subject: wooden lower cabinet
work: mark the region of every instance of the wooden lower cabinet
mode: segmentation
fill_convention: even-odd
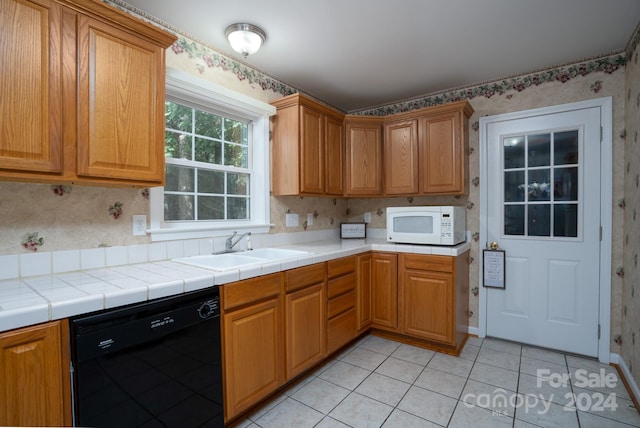
[[[282,313],[280,293],[282,280],[280,273],[224,285],[221,290],[223,314],[222,327],[225,404],[225,421],[233,418],[275,391],[283,382],[283,370]]]
[[[468,303],[468,267],[467,254],[456,257],[433,255],[405,254],[399,255],[399,282],[400,332],[407,336],[429,340],[445,346],[456,353],[462,348],[467,334],[468,319],[467,315]]]
[[[407,270],[403,272],[400,281],[403,288],[403,325],[402,332],[407,335],[443,342],[449,344],[453,341],[454,326],[451,314],[452,310],[453,290],[452,278],[450,274],[436,272]]]
[[[371,291],[372,295],[371,316],[372,326],[376,328],[390,329],[394,330],[398,327],[397,320],[397,254],[387,253],[372,253],[371,280]]]
[[[285,322],[286,338],[286,380],[291,379],[313,366],[324,358],[326,354],[325,341],[324,313],[325,309],[325,292],[323,282],[286,295],[285,300],[285,306],[286,318]]]
[[[0,333],[0,426],[71,426],[71,399],[69,369],[69,343],[68,324],[66,320],[61,320]]]
[[[357,334],[357,313],[356,309],[357,295],[356,256],[352,256],[329,261],[327,265],[328,288],[327,299],[327,353],[332,354],[355,338]]]
[[[324,263],[321,263],[286,271],[284,284],[285,294],[285,381],[289,380],[320,362],[326,357],[326,272]]]
[[[356,273],[357,291],[357,329],[359,333],[368,328],[371,324],[371,293],[372,255],[370,252],[362,255],[357,255],[357,269]]]
[[[454,354],[459,353],[466,339],[468,320],[468,253],[455,257],[374,251],[229,284],[221,286],[224,378],[225,392],[225,421],[234,420],[284,385],[318,364],[361,334],[371,330],[380,335]]]

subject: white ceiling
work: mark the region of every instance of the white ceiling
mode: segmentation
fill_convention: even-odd
[[[359,110],[462,86],[466,86],[604,55],[625,48],[640,20],[640,0],[289,0],[184,0],[178,1],[124,0],[129,4],[165,22],[226,55],[236,58],[274,78],[347,112]],[[256,24],[267,33],[267,40],[260,51],[244,60],[229,47],[223,30],[236,21]]]

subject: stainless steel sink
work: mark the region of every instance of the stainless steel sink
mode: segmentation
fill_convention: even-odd
[[[251,250],[240,252],[195,256],[185,257],[173,259],[173,261],[218,271],[223,271],[242,268],[243,267],[292,259],[312,254],[304,251],[275,248],[261,248],[259,249]]]

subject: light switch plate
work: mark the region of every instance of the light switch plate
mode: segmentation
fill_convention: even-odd
[[[297,227],[299,224],[299,218],[298,214],[294,213],[286,213],[285,219],[285,223],[286,227]]]
[[[307,224],[308,226],[313,225],[314,217],[312,213],[308,213],[307,216]]]
[[[372,215],[371,217],[371,212],[365,212],[363,216],[363,221],[366,223],[370,223],[371,221]]]

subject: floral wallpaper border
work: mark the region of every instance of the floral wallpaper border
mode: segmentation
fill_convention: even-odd
[[[538,86],[544,83],[556,81],[564,83],[578,76],[583,77],[596,72],[604,72],[610,74],[626,65],[626,57],[623,53],[596,59],[586,62],[577,63],[569,66],[553,68],[529,74],[496,81],[475,86],[462,88],[411,99],[375,108],[362,110],[350,113],[368,116],[384,116],[457,101],[468,100],[481,96],[490,98],[494,95],[502,95],[509,91],[521,92],[532,86]],[[591,89],[598,92],[597,85]]]

